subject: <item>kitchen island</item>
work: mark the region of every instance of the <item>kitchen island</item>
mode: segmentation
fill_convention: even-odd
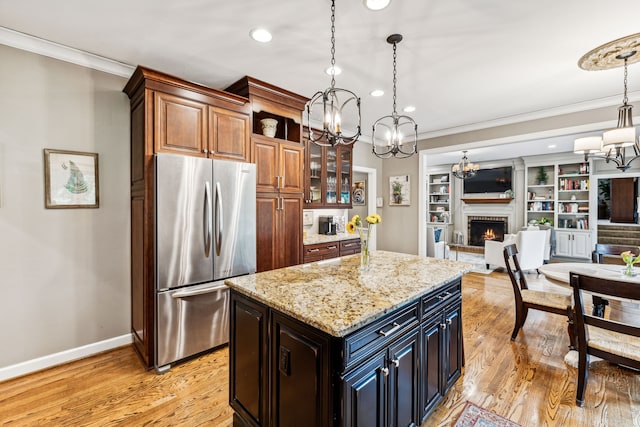
[[[461,307],[461,276],[472,268],[472,264],[382,251],[372,253],[370,270],[361,272],[359,254],[333,260],[301,265],[230,279],[225,282],[231,287],[230,376],[230,404],[234,410],[234,426],[403,426],[420,425],[460,375],[463,361]]]

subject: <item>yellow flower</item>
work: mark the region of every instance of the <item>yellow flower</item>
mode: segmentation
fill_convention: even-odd
[[[346,229],[349,234],[353,234],[355,232],[356,226],[354,222],[352,221],[351,221],[347,223],[346,228]]]
[[[366,219],[367,223],[372,224],[377,224],[381,222],[382,220],[379,214],[372,214],[366,217]]]
[[[634,254],[629,251],[625,251],[620,254],[623,261],[627,264],[634,264],[640,262],[640,254],[638,257],[634,257]]]
[[[352,217],[351,221],[354,225],[355,226],[361,226],[361,219],[360,215],[357,215],[357,214]]]

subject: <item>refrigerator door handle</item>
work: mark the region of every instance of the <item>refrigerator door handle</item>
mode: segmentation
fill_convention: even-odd
[[[210,183],[205,181],[204,207],[203,211],[204,233],[204,251],[207,258],[210,256],[211,243],[212,235],[212,223],[211,196]]]
[[[171,296],[173,299],[177,299],[206,294],[218,291],[224,290],[228,287],[225,285],[216,284],[216,285],[210,287],[202,288],[194,290],[189,290],[172,293]]]
[[[215,233],[216,255],[220,257],[222,243],[223,233],[223,226],[224,222],[223,215],[223,211],[221,191],[220,183],[216,181],[216,186],[215,209],[216,207],[215,216]]]

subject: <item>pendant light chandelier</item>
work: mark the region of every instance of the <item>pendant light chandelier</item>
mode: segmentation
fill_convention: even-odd
[[[387,38],[387,42],[393,45],[393,109],[392,114],[380,118],[373,124],[372,141],[372,146],[373,154],[381,158],[388,158],[392,157],[401,158],[408,158],[417,152],[417,125],[411,117],[404,115],[398,115],[396,107],[397,63],[397,44],[404,38],[399,34],[392,34]]]
[[[606,163],[613,162],[619,170],[623,172],[630,168],[630,164],[640,156],[640,144],[636,136],[636,131],[632,119],[632,105],[628,104],[627,88],[628,74],[628,64],[640,61],[640,55],[636,55],[640,47],[640,32],[605,44],[592,50],[583,56],[578,63],[581,68],[587,70],[604,70],[624,66],[624,87],[623,104],[618,109],[618,120],[616,128],[603,133],[603,137],[595,136],[579,138],[574,141],[574,153],[584,154],[586,162],[590,157],[604,159]],[[633,147],[634,156],[628,158],[626,154],[626,147]]]
[[[309,130],[309,139],[314,143],[321,146],[349,145],[356,142],[361,132],[360,98],[351,91],[335,87],[336,68],[335,63],[335,0],[331,0],[331,66],[329,70],[331,77],[331,83],[330,87],[315,94],[307,104],[306,109],[307,126]],[[343,123],[357,127],[356,131],[350,135],[344,132]],[[313,130],[312,121],[323,123],[322,131]],[[316,116],[321,113],[322,119]],[[345,120],[345,116],[349,119],[354,120]]]
[[[457,178],[462,179],[466,179],[475,176],[479,168],[478,164],[471,163],[468,159],[466,154],[467,150],[463,151],[463,156],[461,160],[458,164],[454,164],[451,169],[452,174]]]

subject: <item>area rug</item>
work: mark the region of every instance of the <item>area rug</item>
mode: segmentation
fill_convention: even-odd
[[[467,402],[461,414],[457,420],[454,427],[522,427],[522,426],[492,412],[482,408],[468,401]]]

